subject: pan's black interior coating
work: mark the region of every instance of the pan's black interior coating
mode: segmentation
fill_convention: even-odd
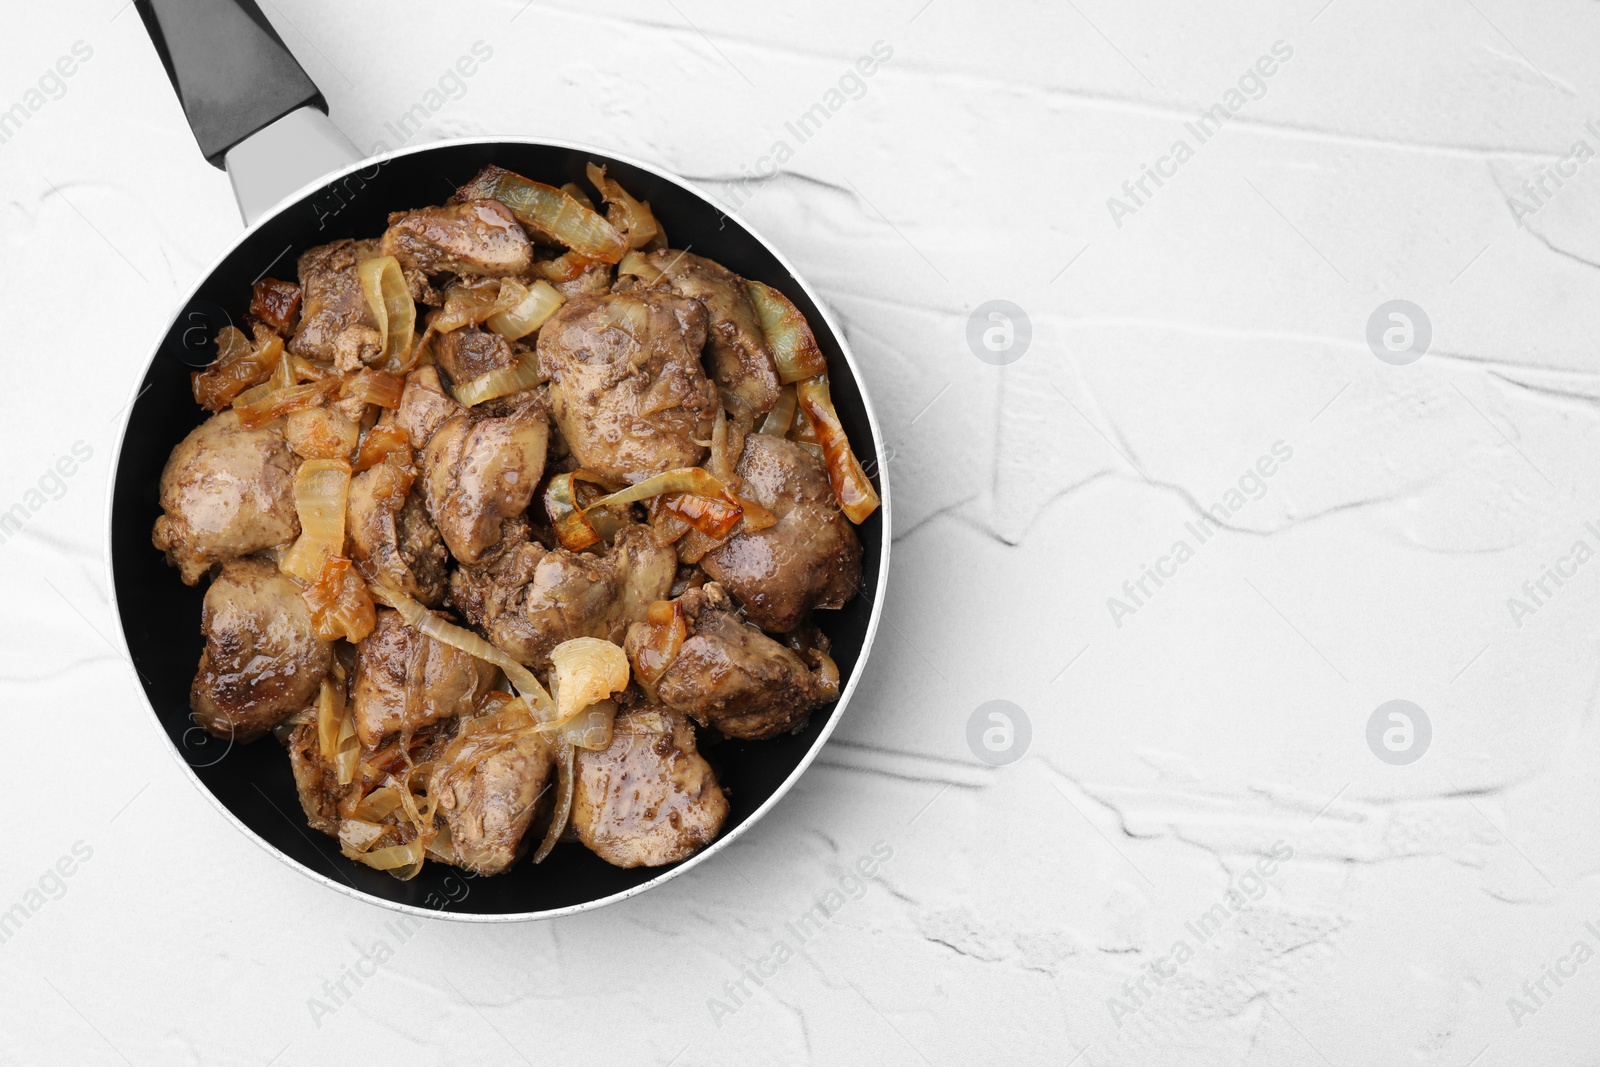
[[[430,861],[413,881],[403,882],[341,857],[336,840],[308,828],[296,796],[287,755],[271,737],[245,746],[209,739],[190,719],[189,690],[201,650],[200,611],[204,587],[186,587],[150,541],[158,509],[158,481],[171,449],[205,417],[190,392],[189,371],[213,358],[216,329],[244,318],[253,282],[262,274],[294,280],[296,258],[302,250],[342,237],[380,235],[389,212],[440,203],[488,162],[554,185],[573,180],[588,189],[583,168],[592,158],[636,197],[650,202],[675,248],[684,247],[782,291],[806,314],[829,361],[834,403],[862,464],[877,479],[874,445],[860,391],[815,306],[763,244],[704,200],[668,180],[605,157],[554,146],[519,144],[446,145],[400,157],[338,180],[260,225],[212,274],[180,312],[156,355],[133,406],[114,485],[111,537],[113,574],[124,631],[145,692],[161,727],[214,796],[265,842],[304,867],[377,898],[440,911],[487,915],[541,911],[592,902],[658,877],[663,868],[624,870],[608,865],[579,844],[563,844],[537,868],[525,859],[504,875],[468,880],[454,868]],[[729,795],[731,809],[724,835],[750,817],[786,780],[818,739],[837,707],[820,709],[800,733],[764,742],[714,741],[702,732],[703,749]],[[863,589],[844,610],[817,613],[845,680],[854,675],[879,587],[883,532],[880,510],[858,529],[865,549]]]

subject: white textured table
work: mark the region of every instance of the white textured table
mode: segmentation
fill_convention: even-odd
[[[122,405],[174,303],[239,228],[225,176],[202,161],[135,13],[120,0],[19,7],[0,36],[0,290],[6,360],[0,510],[20,515],[0,545],[8,835],[0,877],[0,1063],[885,1063],[1284,1064],[1593,1064],[1600,939],[1596,691],[1600,261],[1600,11],[1592,3],[1467,0],[1111,4],[837,3],[766,14],[760,5],[664,0],[613,11],[575,3],[378,4],[263,3],[360,147],[500,132],[592,141],[701,179],[786,250],[846,323],[894,450],[895,568],[876,652],[836,740],[785,803],[726,856],[642,898],[570,920],[492,929],[435,921],[408,927],[297,875],[229,827],[171,760],[118,653],[102,563],[105,491]],[[994,699],[1013,703],[1010,764],[980,761],[1008,731],[972,714]],[[473,77],[434,96],[442,75],[480,40],[493,53]],[[1378,324],[1401,353],[1367,342],[1369,318],[1391,299],[1422,309]],[[1007,321],[968,318],[991,299],[1024,309]],[[875,44],[883,58],[869,79],[850,76]],[[821,901],[827,920],[792,928]]]

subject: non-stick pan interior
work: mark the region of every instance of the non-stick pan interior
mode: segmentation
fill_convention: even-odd
[[[623,870],[607,864],[578,844],[562,845],[539,867],[524,861],[502,876],[468,879],[455,869],[433,862],[413,881],[402,882],[341,857],[336,841],[309,829],[298,802],[286,753],[271,737],[245,746],[209,739],[190,719],[189,688],[203,644],[199,624],[204,587],[186,587],[151,543],[151,528],[159,514],[158,482],[170,450],[204,418],[190,393],[189,372],[212,357],[215,332],[230,322],[242,325],[253,282],[263,275],[294,280],[296,257],[304,250],[345,236],[377,237],[389,212],[442,202],[485,163],[494,163],[550,184],[585,183],[585,163],[598,161],[636,197],[649,201],[675,248],[689,247],[744,276],[779,288],[807,315],[828,358],[835,405],[864,467],[876,477],[877,457],[865,405],[838,343],[807,294],[761,241],[694,193],[650,171],[588,152],[555,146],[518,143],[475,143],[438,146],[388,160],[337,180],[258,225],[202,284],[176,317],[146,374],[131,414],[116,474],[110,527],[113,579],[127,644],[158,722],[207,790],[264,842],[313,872],[373,897],[441,912],[483,916],[536,912],[585,904],[630,889],[660,875],[664,868]],[[837,707],[820,710],[799,734],[764,742],[717,741],[702,732],[702,748],[728,793],[731,809],[724,836],[744,822],[780,788],[821,736]],[[844,610],[817,613],[846,681],[854,675],[878,595],[884,531],[880,511],[858,529],[865,548],[864,589]]]

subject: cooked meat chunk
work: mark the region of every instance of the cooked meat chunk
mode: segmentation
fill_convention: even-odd
[[[707,308],[709,337],[707,350],[712,381],[739,398],[756,416],[768,412],[776,403],[780,390],[775,361],[767,344],[759,318],[743,279],[714,261],[683,251],[662,250],[646,254],[645,259],[663,275],[650,286],[700,300]]]
[[[298,275],[304,294],[299,326],[287,345],[291,353],[307,358],[333,361],[340,371],[353,370],[377,357],[383,344],[360,284],[357,268],[360,261],[381,254],[377,241],[344,239],[305,251],[298,260]]]
[[[517,362],[510,343],[499,334],[473,326],[466,326],[435,337],[433,347],[438,366],[447,373],[451,382],[458,386],[489,372],[509,367]]]
[[[523,838],[552,775],[552,754],[546,742],[532,727],[497,728],[469,720],[463,723],[463,734],[446,749],[431,777],[429,791],[438,799],[460,866],[482,875],[497,874],[509,868],[521,852]]]
[[[442,603],[446,589],[449,554],[442,538],[429,517],[420,491],[410,488],[407,476],[391,463],[381,463],[352,477],[347,508],[347,538],[351,555],[364,575],[433,607]]]
[[[735,470],[744,480],[744,492],[775,514],[778,524],[759,531],[739,534],[701,559],[702,569],[739,599],[748,620],[767,632],[788,632],[804,622],[813,608],[839,608],[852,598],[861,581],[862,549],[855,530],[838,506],[821,461],[802,446],[768,434],[750,434]]]
[[[382,410],[366,401],[359,394],[330,400],[327,406],[329,410],[342,416],[357,426],[359,439],[360,430],[369,427]]]
[[[395,548],[415,582],[416,596],[431,607],[442,603],[448,589],[448,550],[427,512],[421,493],[412,492],[394,519]]]
[[[608,265],[596,264],[587,269],[572,280],[552,283],[554,287],[566,298],[583,295],[604,294],[610,290],[612,282],[611,272]]]
[[[545,548],[527,539],[526,525],[509,526],[506,542],[477,565],[462,566],[450,575],[451,602],[493,641],[520,661],[541,668],[549,667],[549,652],[557,645],[574,637],[598,637],[620,642],[631,624],[644,620],[650,604],[666,595],[675,574],[676,556],[672,548],[657,546],[644,526],[624,527],[606,555]]]
[[[154,524],[153,542],[180,571],[184,583],[194,585],[210,566],[293,540],[300,532],[293,499],[293,484],[300,462],[287,446],[279,422],[255,429],[243,429],[232,409],[216,414],[184,438],[169,457],[160,481],[160,501],[164,513]]]
[[[524,273],[532,262],[532,246],[525,232],[506,206],[490,198],[439,207],[430,207],[389,215],[389,226],[382,238],[382,253],[396,258],[402,267],[432,275],[447,272],[462,275],[508,276]]]
[[[697,465],[707,452],[697,441],[709,441],[718,400],[698,360],[706,335],[706,309],[697,301],[663,293],[629,292],[572,298],[543,325],[536,345],[541,373],[551,380],[550,395],[556,423],[580,465],[610,479],[633,482],[669,469]]]
[[[419,450],[424,448],[435,431],[448,419],[465,409],[444,390],[436,368],[423,365],[408,374],[396,418],[397,423],[404,429],[413,448]]]
[[[527,509],[545,466],[549,426],[546,410],[537,396],[529,396],[501,415],[491,415],[480,409],[465,410],[445,421],[430,437],[422,459],[424,497],[429,513],[453,555],[463,563],[476,562],[485,550],[500,541],[502,523]]]
[[[680,597],[689,633],[677,655],[654,684],[661,702],[735,738],[760,740],[801,727],[812,709],[838,696],[838,677],[829,660],[813,670],[798,654],[740,620],[723,587],[711,582]],[[637,670],[640,649],[647,635],[645,624],[631,627],[625,646]]]
[[[486,663],[407,627],[397,612],[379,608],[376,628],[357,647],[357,663],[351,691],[357,733],[364,746],[373,747],[385,736],[401,729],[412,730],[454,716],[472,714],[477,702],[497,680],[498,672]]]
[[[314,700],[332,664],[332,645],[316,636],[300,587],[269,561],[255,558],[229,561],[204,595],[201,623],[206,642],[191,690],[191,707],[199,724],[215,736],[246,742],[255,739]]]
[[[360,427],[358,422],[336,408],[324,406],[300,409],[290,413],[284,418],[283,431],[286,442],[297,455],[307,459],[317,458],[322,459],[348,458],[359,442]]]
[[[287,746],[296,789],[309,826],[326,834],[337,836],[340,816],[337,807],[341,794],[349,787],[339,787],[334,772],[321,757],[316,723],[312,722],[296,726],[290,734]]]
[[[693,728],[682,714],[666,708],[646,706],[618,715],[611,744],[603,751],[579,750],[571,822],[580,841],[606,861],[618,867],[659,866],[687,859],[715,838],[728,814],[729,805],[708,763],[696,751]]]
[[[427,275],[419,270],[402,267],[402,275],[406,283],[407,290],[412,297],[414,302],[423,304],[429,307],[438,307],[443,304],[444,296],[440,291],[429,283]]]

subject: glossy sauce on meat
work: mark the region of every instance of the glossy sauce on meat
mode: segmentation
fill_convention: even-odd
[[[343,239],[307,251],[300,256],[297,269],[304,296],[298,328],[288,342],[289,351],[304,358],[331,361],[342,370],[353,370],[377,357],[383,344],[364,294],[357,270],[360,261],[381,254],[378,242]]]
[[[532,243],[505,205],[493,200],[473,200],[464,203],[395,213],[389,217],[389,227],[382,239],[382,254],[394,256],[402,267],[431,275],[446,272],[459,275],[508,276],[526,272],[532,261]]]
[[[321,757],[316,724],[312,722],[296,726],[291,732],[287,742],[292,771],[302,808],[311,827],[326,834],[337,836],[340,816],[336,805],[346,787],[339,786],[333,771]]]
[[[373,747],[386,736],[403,729],[412,730],[454,716],[470,714],[498,677],[498,671],[484,662],[409,628],[396,612],[379,609],[376,629],[357,646],[357,663],[351,693],[356,729],[363,745]]]
[[[776,403],[780,388],[775,362],[764,336],[756,310],[742,278],[713,261],[684,251],[666,249],[647,254],[646,261],[662,275],[650,288],[660,288],[701,301],[708,313],[708,338],[706,356],[714,383],[733,394],[755,415],[766,414]]]
[[[706,338],[706,310],[699,301],[662,293],[626,292],[573,298],[556,311],[540,330],[537,347],[540,372],[550,379],[550,397],[556,422],[575,459],[584,467],[614,481],[634,482],[669,469],[701,463],[712,431],[717,400],[698,358]]]
[[[160,500],[164,514],[154,523],[153,542],[180,571],[184,583],[194,585],[210,566],[292,541],[301,532],[292,494],[299,461],[289,449],[277,422],[253,430],[241,427],[235,412],[225,409],[186,436],[169,457],[160,481]]]
[[[529,396],[503,415],[491,415],[480,409],[467,409],[443,422],[429,439],[422,460],[422,489],[429,514],[455,558],[465,563],[476,562],[484,551],[500,541],[502,524],[527,509],[544,470],[549,426],[544,407],[537,397]]]
[[[464,411],[464,407],[446,392],[436,368],[430,365],[425,365],[410,372],[406,377],[400,405],[396,414],[396,422],[404,430],[413,449],[420,450],[425,447],[435,430],[451,417]]]
[[[480,874],[496,874],[508,868],[522,851],[524,835],[552,776],[552,753],[543,736],[531,728],[473,730],[475,723],[469,720],[462,725],[467,734],[446,749],[430,780],[430,792],[438,797],[439,809],[450,830],[451,841],[460,866]]]
[[[350,484],[347,509],[347,545],[352,557],[365,577],[412,596],[430,606],[438,606],[443,600],[447,585],[448,549],[428,514],[420,491],[407,485],[410,477],[385,462],[355,475]]]
[[[251,558],[229,562],[207,590],[202,611],[202,630],[207,640],[191,690],[191,707],[197,720],[210,734],[243,742],[253,740],[315,700],[322,680],[332,666],[332,645],[316,636],[298,584],[281,574],[273,561]]]
[[[458,386],[491,372],[508,368],[517,361],[508,341],[495,332],[468,325],[437,337],[433,342],[435,358],[452,383]]]
[[[725,591],[713,581],[680,597],[689,633],[677,655],[654,685],[662,703],[734,738],[751,739],[770,738],[802,726],[813,708],[838,696],[838,675],[810,667],[797,653],[741,621]],[[625,645],[636,668],[646,629],[641,625],[631,628]]]
[[[728,803],[708,763],[697,752],[692,725],[679,713],[663,707],[640,707],[618,715],[610,745],[602,751],[579,750],[571,824],[581,842],[606,861],[618,867],[659,866],[687,859],[715,838],[728,812]]]
[[[778,518],[777,525],[755,532],[739,534],[701,559],[703,570],[737,597],[749,622],[771,632],[789,632],[806,621],[814,608],[840,608],[856,594],[861,582],[862,550],[854,528],[839,508],[821,461],[799,444],[766,434],[750,434],[736,468],[746,491]]]
[[[480,565],[460,567],[451,576],[451,601],[471,622],[485,630],[492,641],[523,663],[548,668],[550,651],[561,642],[578,637],[601,637],[620,644],[630,625],[643,620],[650,604],[668,593],[677,567],[673,550],[655,545],[644,526],[624,528],[606,554],[549,549],[528,540],[525,528],[519,529],[504,548]]]

